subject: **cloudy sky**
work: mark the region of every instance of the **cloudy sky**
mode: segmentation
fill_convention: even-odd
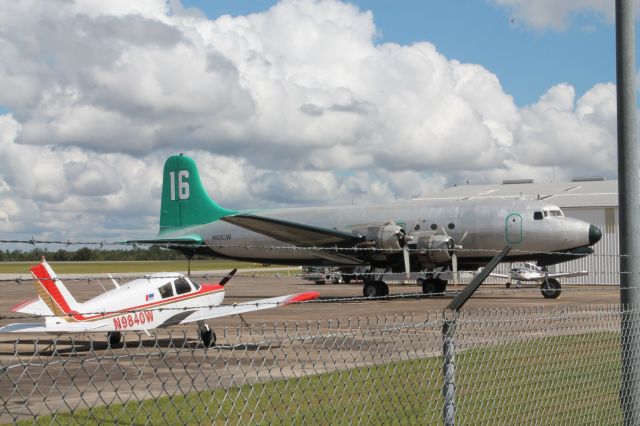
[[[597,175],[616,178],[616,133],[614,1],[606,0],[420,0],[390,1],[286,0],[278,1],[114,0],[22,0],[1,2],[0,20],[0,239],[28,238],[95,241],[152,236],[157,230],[162,166],[167,156],[180,152],[195,157],[210,195],[225,207],[241,209],[285,206],[391,202],[429,193],[457,183],[497,183],[506,178],[533,178],[539,182]]]

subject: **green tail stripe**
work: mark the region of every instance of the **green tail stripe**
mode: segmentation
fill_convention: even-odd
[[[163,182],[160,218],[160,233],[173,230],[177,228],[199,225],[212,222],[229,215],[236,214],[236,211],[225,209],[212,200],[202,185],[197,166],[191,158],[181,155],[170,157],[166,160],[163,173]]]

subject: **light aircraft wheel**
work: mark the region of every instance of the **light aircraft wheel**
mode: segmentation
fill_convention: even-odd
[[[107,334],[108,342],[110,347],[115,347],[120,345],[122,341],[122,336],[120,332],[110,332],[108,333]]]
[[[216,344],[216,334],[207,325],[201,329],[200,330],[200,337],[203,344],[205,348],[208,348]]]
[[[544,280],[541,285],[541,292],[544,298],[554,299],[560,296],[561,292],[561,286],[558,280],[551,278],[547,279],[549,280]]]
[[[445,280],[440,279],[436,279],[436,293],[440,296],[444,295],[444,294],[446,290],[447,281]]]
[[[346,284],[350,284],[352,278],[350,276],[346,276],[344,277],[343,278],[343,282]]]
[[[511,282],[509,281],[507,281],[505,285],[507,287],[505,288],[510,288],[511,286]]]

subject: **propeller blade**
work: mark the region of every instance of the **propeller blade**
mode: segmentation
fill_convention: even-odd
[[[457,255],[455,250],[452,255],[452,267],[454,276],[456,281],[454,282],[457,284],[459,283],[460,279],[459,280],[458,266]]]
[[[462,236],[459,242],[457,243],[460,245],[462,245],[462,243],[468,235],[469,232],[467,231],[465,231]]]
[[[405,268],[406,278],[409,279],[410,277],[410,255],[408,247],[408,245],[405,245],[403,249],[404,264]]]

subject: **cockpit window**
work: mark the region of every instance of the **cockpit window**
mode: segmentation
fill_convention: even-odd
[[[552,209],[544,210],[544,217],[564,217],[564,216],[563,212],[559,209],[557,208]]]
[[[542,211],[535,211],[534,214],[534,220],[541,220],[543,219],[543,215]]]
[[[158,288],[158,290],[162,298],[166,298],[174,296],[173,295],[173,291],[172,284],[173,283],[169,282]]]
[[[174,281],[176,292],[178,295],[187,293],[191,291],[191,287],[188,282],[183,278],[181,277]]]

